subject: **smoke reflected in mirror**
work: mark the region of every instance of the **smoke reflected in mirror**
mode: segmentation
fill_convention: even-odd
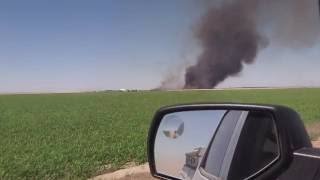
[[[166,137],[175,139],[182,135],[182,134],[184,130],[184,122],[178,117],[180,116],[174,115],[168,115],[170,116],[166,116],[163,120],[163,133],[164,133]]]

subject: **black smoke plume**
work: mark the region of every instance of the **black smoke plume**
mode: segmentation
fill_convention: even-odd
[[[185,84],[184,88],[189,88],[193,89],[202,88],[212,88],[230,76],[237,75],[242,69],[244,64],[248,64],[253,63],[260,48],[264,47],[266,44],[266,39],[258,32],[256,23],[258,3],[253,0],[238,0],[218,5],[220,6],[211,7],[202,18],[195,35],[200,44],[202,51],[197,60],[196,64],[191,66],[186,69],[185,78]]]
[[[289,48],[299,50],[309,48],[320,42],[319,37],[320,28],[319,7],[318,0],[197,0],[197,3],[204,2],[206,12],[195,25],[194,36],[200,47],[200,53],[193,65],[184,64],[181,70],[174,70],[167,74],[158,89],[174,89],[189,88],[187,89],[213,88],[230,76],[237,76],[242,70],[244,65],[253,63],[260,50],[264,48],[268,45],[278,48]]]
[[[244,64],[249,64],[254,62],[259,50],[267,46],[269,42],[287,48],[306,48],[312,46],[319,41],[319,13],[317,0],[220,0],[212,1],[215,6],[209,7],[197,26],[195,33],[195,37],[198,41],[201,49],[201,52],[195,64],[186,68],[184,78],[185,81],[184,88],[190,89],[207,88],[213,88],[230,76],[238,75],[242,71]]]

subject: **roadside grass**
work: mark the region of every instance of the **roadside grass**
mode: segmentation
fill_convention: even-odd
[[[0,179],[85,179],[94,175],[98,172],[103,172],[107,168],[117,169],[128,162],[134,162],[141,163],[146,162],[146,139],[150,121],[155,110],[164,105],[194,102],[243,102],[277,104],[286,105],[295,109],[300,113],[306,125],[314,128],[310,132],[312,138],[319,135],[318,128],[312,125],[320,123],[320,88],[300,88],[302,89],[236,90],[201,91],[161,92],[157,91],[151,92],[122,92],[55,94],[27,95],[0,95]]]

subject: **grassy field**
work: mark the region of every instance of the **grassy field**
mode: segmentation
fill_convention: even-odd
[[[246,90],[206,91],[171,92],[130,92],[124,93],[118,92],[96,93],[54,94],[32,95],[0,95],[0,179],[82,179],[90,177],[107,168],[117,168],[126,163],[133,161],[141,163],[146,161],[146,138],[150,120],[155,110],[161,106],[177,103],[212,101],[245,102],[280,104],[289,106],[297,110],[301,115],[305,123],[309,125],[320,121],[320,89],[312,89]]]

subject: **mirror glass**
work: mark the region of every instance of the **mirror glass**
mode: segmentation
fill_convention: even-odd
[[[265,169],[278,159],[280,155],[277,133],[275,123],[271,114],[265,112],[232,110],[198,110],[194,111],[184,111],[167,114],[163,117],[160,124],[156,135],[154,147],[154,156],[156,173],[179,179],[192,179],[196,180],[201,179],[246,179]]]
[[[201,110],[197,111],[187,111],[171,113],[164,116],[158,129],[155,141],[154,152],[155,163],[157,172],[169,176],[179,178],[183,178],[183,168],[187,166],[195,170],[199,163],[211,139],[221,120],[226,112],[225,110]]]

